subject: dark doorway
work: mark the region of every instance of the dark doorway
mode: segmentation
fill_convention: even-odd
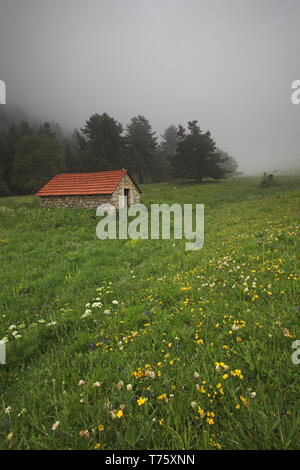
[[[124,188],[124,207],[128,207],[130,205],[130,201],[129,197],[130,193],[130,189]]]

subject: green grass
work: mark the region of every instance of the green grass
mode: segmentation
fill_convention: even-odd
[[[297,263],[297,240],[299,229],[299,177],[279,177],[280,186],[260,189],[256,178],[239,178],[223,182],[199,185],[187,182],[153,184],[142,187],[144,203],[205,203],[205,242],[202,251],[185,251],[185,240],[111,240],[99,241],[95,231],[98,220],[93,210],[41,208],[35,197],[1,198],[0,203],[0,338],[7,337],[7,365],[0,365],[0,449],[92,449],[99,444],[101,449],[300,449],[300,405],[299,366],[292,362],[292,342],[300,338]],[[85,306],[100,301],[101,307]],[[50,429],[57,420],[59,424],[56,430]]]

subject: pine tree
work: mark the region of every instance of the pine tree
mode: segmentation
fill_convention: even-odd
[[[203,132],[198,125],[197,121],[188,121],[188,133],[180,124],[178,131],[178,139],[176,156],[174,159],[174,172],[176,176],[192,178],[201,183],[204,177],[208,177],[219,178],[221,174],[219,166],[220,158],[216,151],[216,146],[209,131]]]
[[[154,177],[157,166],[157,152],[156,154],[157,146],[157,140],[149,122],[144,116],[139,115],[138,117],[133,117],[127,126],[127,130],[125,138],[127,162],[128,167],[132,173],[137,175],[139,183],[144,183],[146,175]]]
[[[101,115],[97,114],[92,115],[81,130],[82,134],[78,136],[78,142],[84,169],[86,171],[98,171],[112,169],[118,169],[122,163],[120,163],[122,156],[123,142],[122,133],[123,129],[121,124],[111,117],[106,113]]]

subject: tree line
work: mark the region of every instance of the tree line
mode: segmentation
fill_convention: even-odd
[[[196,121],[189,121],[187,127],[171,125],[162,134],[160,142],[147,119],[141,115],[132,118],[124,130],[120,123],[106,113],[100,114],[93,114],[79,131],[75,129],[71,135],[65,136],[59,127],[45,123],[33,127],[26,121],[11,124],[2,130],[0,120],[0,196],[19,194],[33,194],[53,176],[63,172],[91,172],[127,168],[138,183],[166,181],[178,178],[190,178],[200,182],[205,178],[221,179],[229,177],[237,173],[237,163],[231,156],[218,148],[209,131],[204,132]]]

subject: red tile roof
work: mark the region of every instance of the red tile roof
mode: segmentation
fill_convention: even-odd
[[[36,196],[47,196],[70,195],[80,195],[103,194],[112,194],[121,180],[128,170],[121,169],[123,170],[104,171],[100,172],[80,173],[59,174],[54,177],[36,193]]]

